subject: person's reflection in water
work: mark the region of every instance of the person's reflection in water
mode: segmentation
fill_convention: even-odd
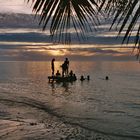
[[[49,83],[51,84],[52,91],[52,95],[56,94],[55,93],[55,83],[53,82]]]
[[[69,90],[69,83],[68,82],[64,82],[63,81],[62,86],[65,90],[65,92],[68,92]]]
[[[57,97],[58,96],[62,95],[63,96],[69,96],[72,92],[72,88],[70,88],[70,84],[71,85],[74,83],[72,82],[51,82],[50,85],[52,89],[52,94],[51,92],[52,95]]]

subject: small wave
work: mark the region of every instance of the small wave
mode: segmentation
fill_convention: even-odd
[[[0,99],[0,101],[2,101],[8,103],[12,103],[13,105],[16,104],[20,104],[25,105],[30,107],[35,108],[39,110],[43,110],[44,111],[51,115],[52,115],[58,118],[62,118],[63,116],[56,113],[55,113],[54,109],[52,109],[47,105],[41,102],[37,101],[36,100],[24,97],[20,98],[19,98],[15,100],[13,99]]]
[[[36,101],[36,100],[24,97],[25,98],[21,97],[23,98],[14,99],[16,100],[10,99],[0,99],[0,101],[8,103],[10,102],[14,105],[16,104],[20,104],[34,108],[39,109],[37,110],[42,110],[53,116],[54,116],[60,119],[63,123],[68,124],[73,126],[77,126],[83,129],[97,133],[103,134],[104,135],[111,136],[119,138],[120,136],[120,138],[138,140],[140,139],[140,136],[134,135],[128,135],[122,134],[112,133],[108,131],[109,132],[105,132],[101,130],[100,130],[85,126],[85,125],[78,122],[73,121],[74,117],[70,117],[73,119],[68,119],[69,117],[59,114],[53,109],[48,105],[43,103],[44,102]],[[77,119],[96,120],[99,118],[90,118],[86,117],[88,118],[75,118]],[[116,112],[119,113],[124,113],[126,112],[120,111]]]
[[[140,103],[127,103],[128,106],[132,108],[140,109]]]
[[[108,113],[120,114],[124,114],[127,113],[123,111],[111,110],[103,110],[103,112]]]
[[[88,101],[94,101],[101,102],[101,100],[100,99],[92,98],[87,98]]]
[[[105,132],[97,129],[90,128],[78,123],[74,122],[64,122],[70,124],[71,125],[78,126],[89,131],[91,131],[105,135],[109,136],[118,137],[116,138],[121,138],[122,139],[123,138],[129,140],[127,139],[136,140],[140,140],[140,136],[135,135],[131,135],[119,134],[109,132]]]

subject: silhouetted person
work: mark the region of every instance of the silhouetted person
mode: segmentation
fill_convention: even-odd
[[[52,75],[53,76],[54,76],[54,72],[55,68],[54,67],[54,63],[55,59],[53,58],[51,62]]]
[[[64,62],[66,66],[66,75],[68,75],[69,69],[69,61],[67,57]]]
[[[66,76],[66,72],[67,66],[65,62],[64,62],[61,67],[62,67],[62,74],[63,78],[65,74]]]
[[[107,76],[104,78],[107,80],[109,80],[109,77]]]
[[[56,75],[58,77],[61,75],[58,69]]]
[[[82,75],[80,79],[81,81],[85,80],[84,76]]]
[[[88,74],[87,79],[88,80],[90,80],[90,76]]]
[[[72,69],[69,74],[71,78],[72,76],[73,78],[73,74],[74,76]]]

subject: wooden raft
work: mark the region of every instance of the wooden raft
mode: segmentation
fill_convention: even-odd
[[[53,81],[60,82],[69,82],[76,81],[78,79],[74,76],[70,76],[64,77],[52,76],[48,76],[49,82]]]

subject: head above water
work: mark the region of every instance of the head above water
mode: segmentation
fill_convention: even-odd
[[[107,76],[104,78],[107,80],[109,80],[109,77]]]
[[[55,58],[53,58],[52,61],[55,61]]]

